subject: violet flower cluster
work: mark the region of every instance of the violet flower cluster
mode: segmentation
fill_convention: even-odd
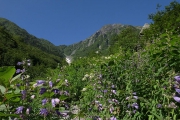
[[[174,97],[173,95],[173,99],[177,102],[180,103],[180,91],[179,87],[180,83],[180,76],[176,76],[174,77],[175,81],[174,88],[176,92],[175,95]]]

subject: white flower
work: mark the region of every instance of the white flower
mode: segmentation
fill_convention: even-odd
[[[34,99],[35,97],[35,95],[33,95],[32,94],[31,99]]]
[[[88,73],[87,75],[86,73],[85,77],[89,77]]]
[[[26,114],[29,114],[29,108],[26,109]]]
[[[87,88],[83,88],[82,90],[83,92],[87,90]]]
[[[65,79],[65,82],[68,83],[68,81],[69,80]]]
[[[82,77],[82,81],[85,81],[86,80],[85,76],[83,79]]]
[[[60,100],[57,98],[53,99],[51,99],[52,106],[55,107],[56,104],[59,104]]]
[[[59,104],[60,100],[57,98],[54,99],[54,100],[56,104]]]
[[[35,83],[34,85],[33,83],[33,88],[36,88],[37,87],[37,83]]]
[[[27,80],[29,78],[31,77],[28,75],[26,75]]]

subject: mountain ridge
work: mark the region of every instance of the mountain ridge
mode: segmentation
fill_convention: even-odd
[[[75,43],[71,45],[69,45],[63,48],[64,54],[68,55],[66,56],[79,57],[83,57],[90,53],[87,52],[88,49],[93,49],[94,51],[103,50],[107,51],[108,47],[110,46],[111,38],[113,35],[117,35],[120,34],[121,31],[129,27],[135,28],[136,29],[140,31],[142,27],[140,26],[125,25],[121,24],[109,24],[102,26],[102,27],[89,37],[86,39],[79,42]],[[62,49],[62,46],[57,46]]]
[[[114,44],[112,41],[113,36],[120,34],[121,32],[122,31],[128,28],[132,28],[140,31],[142,27],[141,26],[137,26],[118,24],[108,24],[103,26],[93,34],[85,39],[76,43],[74,43],[70,45],[59,45],[57,46],[52,43],[48,40],[46,40],[42,38],[37,38],[36,36],[29,34],[26,30],[19,27],[19,26],[12,22],[4,18],[0,18],[0,25],[5,27],[9,32],[10,33],[17,36],[21,36],[21,39],[26,43],[33,46],[46,52],[60,57],[63,58],[66,56],[73,57],[83,57],[87,56],[92,53],[96,52],[100,52],[104,54],[104,53],[108,52],[108,47],[109,49],[110,44]]]
[[[61,52],[63,51],[59,51],[59,50],[54,44],[49,41],[42,38],[38,38],[35,36],[29,33],[24,29],[20,27],[16,24],[7,19],[3,18],[0,18],[0,26],[1,26],[5,27],[7,31],[11,34],[16,36],[20,36],[25,43],[31,45],[48,53],[50,53],[58,56],[63,57],[63,54]]]

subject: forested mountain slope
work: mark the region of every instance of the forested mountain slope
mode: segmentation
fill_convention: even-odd
[[[109,48],[115,44],[117,36],[118,36],[122,33],[129,30],[132,30],[128,32],[133,32],[133,33],[137,38],[139,34],[139,32],[142,27],[137,27],[129,25],[115,24],[109,24],[104,26],[99,30],[96,32],[91,36],[85,40],[79,42],[68,46],[59,46],[60,49],[63,49],[64,53],[67,55],[75,57],[95,56],[98,52],[101,55],[106,55],[110,54]],[[120,41],[123,43],[126,41]],[[120,36],[122,37],[124,36]],[[125,38],[121,38],[123,39]],[[126,33],[127,35],[127,32]]]
[[[59,50],[56,46],[47,40],[38,38],[33,35],[29,34],[26,30],[19,27],[19,26],[12,22],[4,18],[0,18],[0,26],[3,26],[9,34],[10,34],[14,37],[17,38],[21,38],[22,42],[23,42],[30,45],[42,50],[48,53],[53,54],[58,56],[63,57],[63,52]]]

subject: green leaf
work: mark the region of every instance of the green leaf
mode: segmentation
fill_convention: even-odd
[[[0,112],[0,117],[6,117],[13,116],[19,118],[19,115],[13,114],[7,114]]]
[[[46,92],[42,94],[42,97],[47,98],[45,97],[50,97],[50,93],[48,92]]]
[[[17,86],[14,92],[16,94],[20,93],[20,90]]]
[[[65,111],[65,107],[60,107],[59,110],[61,111]]]
[[[157,117],[158,120],[163,120],[163,117],[162,116],[158,116],[156,113],[150,112],[156,117]]]
[[[0,84],[4,85],[6,87],[10,86],[10,82],[9,81],[13,76],[16,70],[14,66],[2,66],[4,67],[0,67]]]
[[[5,94],[5,96],[8,100],[12,98],[21,96],[21,94],[16,94],[8,93],[10,94]]]
[[[61,95],[59,99],[62,101],[63,101],[68,98],[67,96],[63,95]]]
[[[6,90],[6,88],[4,86],[0,85],[0,90],[2,94],[4,94]]]
[[[11,83],[15,80],[19,78],[20,78],[20,77],[22,73],[20,74],[19,74],[12,78],[10,82]]]
[[[0,111],[5,111],[7,109],[5,105],[6,104],[2,104],[1,106],[0,104]]]
[[[19,102],[21,100],[20,97],[16,97],[17,98],[13,99],[9,100],[12,102]]]

